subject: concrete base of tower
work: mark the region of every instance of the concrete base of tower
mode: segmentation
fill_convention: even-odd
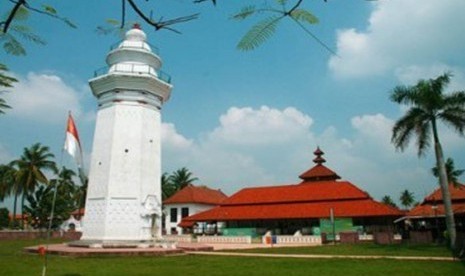
[[[72,247],[98,248],[150,248],[154,247],[169,248],[176,248],[176,243],[159,239],[155,239],[151,240],[143,240],[139,241],[129,240],[79,240],[66,243]]]

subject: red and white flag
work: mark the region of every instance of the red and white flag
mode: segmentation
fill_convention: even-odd
[[[77,129],[73,119],[70,112],[68,117],[66,135],[66,137],[64,145],[64,150],[74,157],[79,168],[80,166],[81,168],[82,160],[82,151],[80,143],[80,141]]]

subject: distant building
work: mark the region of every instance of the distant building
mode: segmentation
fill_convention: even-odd
[[[74,211],[70,214],[70,217],[61,224],[60,229],[64,231],[76,231],[81,232],[82,230],[82,218],[85,212],[85,208],[81,208]]]
[[[331,236],[333,232],[356,231],[360,233],[370,233],[378,231],[392,230],[393,221],[404,214],[398,209],[384,204],[372,199],[369,194],[348,181],[340,181],[340,176],[324,165],[323,153],[318,147],[313,161],[317,164],[300,175],[301,183],[289,185],[245,188],[234,194],[217,207],[182,219],[181,225],[190,225],[194,223],[205,223],[218,226],[218,231],[224,235],[250,235],[255,236],[262,235],[269,231],[276,235],[310,234],[315,235],[325,233]]]
[[[410,230],[431,231],[433,235],[433,239],[442,238],[442,234],[446,229],[444,204],[440,188],[437,188],[429,195],[424,198],[423,202],[412,209],[403,217],[396,221],[399,222],[404,221]],[[450,184],[449,189],[457,232],[465,232],[465,185],[461,184]]]
[[[220,190],[214,190],[204,186],[195,186],[189,183],[188,185],[163,202],[165,215],[165,233],[171,235],[180,234],[184,234],[192,232],[194,228],[200,230],[207,227],[205,224],[200,223],[196,225],[194,221],[180,222],[184,218],[202,212],[217,206],[224,201],[228,197]]]

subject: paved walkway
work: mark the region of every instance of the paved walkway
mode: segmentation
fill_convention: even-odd
[[[340,255],[306,254],[286,254],[264,253],[252,253],[230,252],[220,252],[216,251],[212,252],[192,251],[190,252],[186,252],[187,254],[200,255],[207,255],[230,256],[259,257],[278,258],[295,258],[318,259],[389,259],[404,260],[427,261],[458,261],[460,260],[450,257],[435,257],[413,256],[393,256],[371,255]]]
[[[186,252],[187,254],[202,255],[232,256],[260,257],[277,258],[295,258],[318,259],[387,259],[404,260],[427,261],[459,261],[458,259],[451,257],[416,256],[394,256],[372,255],[335,255],[313,254],[287,254],[265,253],[228,252],[222,252],[218,250],[252,249],[253,248],[270,248],[271,246],[267,244],[205,244],[213,247],[215,251],[194,251]],[[307,247],[310,245],[300,244],[285,244],[281,245],[273,245],[273,247]]]
[[[234,250],[258,248],[270,248],[271,246],[267,244],[208,244],[186,243],[179,243],[176,248],[159,248],[155,247],[147,248],[95,248],[71,247],[64,244],[52,244],[48,246],[48,253],[69,256],[88,256],[111,255],[145,255],[160,256],[184,254],[201,255],[233,256],[256,257],[279,258],[293,258],[316,259],[387,259],[404,260],[427,261],[459,261],[458,259],[450,257],[405,256],[360,255],[334,255],[312,254],[286,254],[264,253],[230,252],[220,251],[223,250]],[[26,252],[37,253],[39,246],[23,248]],[[284,247],[309,246],[300,244],[288,244],[284,245],[273,245],[273,247]]]

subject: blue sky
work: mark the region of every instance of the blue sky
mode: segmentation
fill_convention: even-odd
[[[229,16],[247,3],[259,5],[270,1],[219,1],[217,8],[209,4],[195,5],[186,0],[140,1],[146,7],[158,5],[154,17],[177,17],[201,11],[200,19],[176,26],[182,35],[166,31],[153,32],[147,25],[142,25],[150,42],[159,48],[164,70],[172,76],[174,87],[171,98],[162,110],[163,171],[170,172],[185,166],[200,179],[196,184],[204,184],[231,194],[244,187],[298,183],[298,175],[313,165],[313,151],[318,144],[325,153],[326,165],[379,200],[385,194],[397,199],[403,189],[412,190],[418,201],[437,186],[436,181],[429,171],[434,165],[433,149],[423,158],[418,160],[414,143],[403,153],[397,152],[390,142],[392,124],[406,109],[388,101],[389,90],[400,84],[414,84],[418,79],[434,77],[450,70],[454,75],[448,91],[465,89],[465,18],[461,13],[465,8],[464,0],[416,0],[365,1],[359,0],[305,1],[305,6],[320,19],[320,23],[310,27],[311,31],[330,46],[339,56],[332,55],[291,22],[282,22],[274,36],[260,48],[250,52],[238,51],[235,46],[242,36],[259,17],[240,22],[230,20]],[[20,81],[5,97],[13,109],[0,118],[2,129],[0,137],[0,163],[5,163],[19,156],[23,148],[39,142],[50,147],[60,161],[67,111],[74,113],[88,165],[91,153],[96,110],[96,104],[87,83],[95,70],[103,66],[110,46],[119,40],[117,36],[96,34],[95,30],[106,18],[119,18],[119,1],[46,1],[77,25],[78,29],[72,29],[58,21],[33,14],[28,23],[47,43],[46,47],[25,43],[28,54],[24,57],[14,57],[1,53],[1,60]],[[447,128],[442,128],[441,136],[446,156],[454,158],[457,168],[465,168],[465,140]],[[0,12],[4,14],[9,5],[1,5]],[[134,14],[129,13],[129,20],[135,20]],[[62,163],[69,164],[68,158],[64,157]]]

